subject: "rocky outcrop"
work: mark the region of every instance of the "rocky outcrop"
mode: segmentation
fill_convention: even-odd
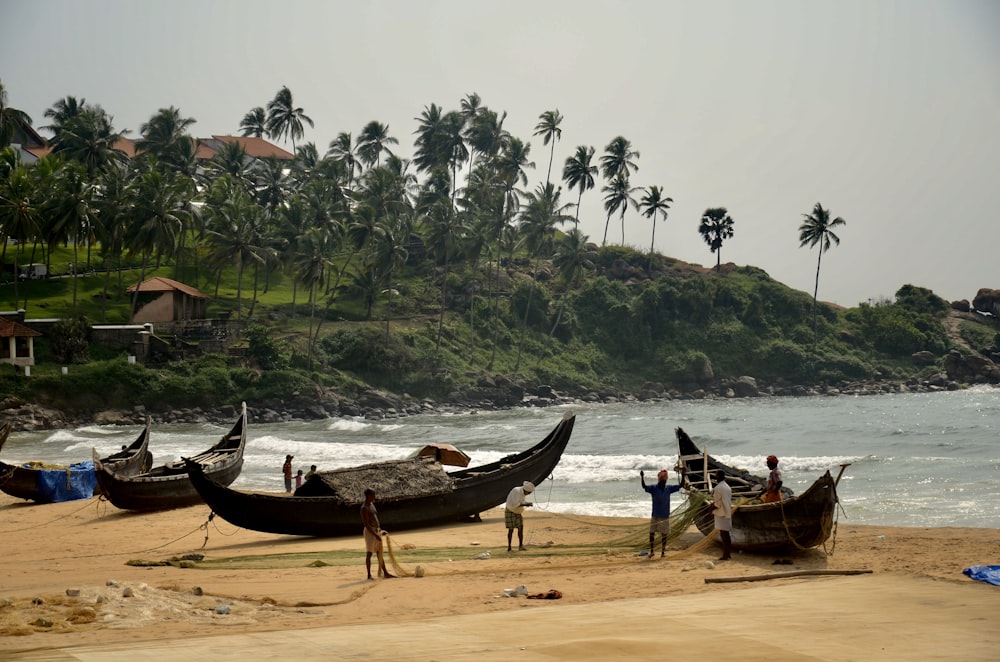
[[[992,314],[995,318],[1000,318],[1000,290],[987,288],[982,288],[977,293],[972,302],[972,308],[977,311]]]
[[[964,354],[954,350],[945,356],[943,364],[949,379],[959,383],[967,384],[990,383],[1000,383],[1000,365],[983,356],[971,354]]]

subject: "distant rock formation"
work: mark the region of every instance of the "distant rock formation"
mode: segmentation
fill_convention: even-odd
[[[995,318],[1000,318],[1000,290],[987,288],[983,288],[978,291],[972,302],[972,308],[977,311],[992,314]]]

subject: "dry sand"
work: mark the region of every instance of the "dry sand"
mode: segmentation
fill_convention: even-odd
[[[996,660],[1000,646],[1000,588],[969,580],[961,571],[969,565],[1000,563],[1000,531],[992,529],[869,527],[840,522],[835,539],[822,549],[776,555],[735,554],[731,562],[715,563],[718,547],[684,553],[702,537],[692,528],[671,544],[666,559],[638,556],[647,539],[647,520],[560,515],[539,510],[526,513],[527,552],[507,554],[502,510],[487,512],[481,522],[390,534],[397,561],[407,572],[422,566],[427,576],[365,581],[363,538],[317,539],[270,535],[239,529],[219,519],[209,521],[206,506],[149,514],[126,513],[99,499],[44,505],[28,504],[0,494],[0,660],[251,660],[284,657],[300,659],[508,660],[521,654],[540,660],[682,658],[796,660]],[[870,570],[872,574],[783,578],[754,582],[706,583],[707,578],[745,577],[802,570]],[[558,601],[503,596],[504,590],[522,585],[533,595],[555,589],[563,594]]]

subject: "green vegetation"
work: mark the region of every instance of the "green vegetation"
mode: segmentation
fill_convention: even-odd
[[[689,231],[699,232],[716,257],[714,271],[654,253],[656,223],[667,219],[672,199],[660,185],[634,186],[641,153],[622,135],[611,140],[598,158],[595,146],[579,145],[563,165],[562,181],[576,203],[563,200],[553,156],[563,117],[558,110],[542,112],[534,132],[549,149],[544,181],[530,189],[531,144],[504,129],[504,118],[471,93],[453,111],[431,104],[419,115],[412,160],[399,157],[390,127],[372,120],[356,136],[342,131],[323,154],[313,142],[299,143],[312,120],[283,87],[270,102],[250,110],[239,125],[245,137],[291,138],[294,155],[251,156],[239,140],[198,141],[188,133],[195,121],[173,106],[157,110],[129,142],[101,106],[68,96],[46,111],[52,153],[29,165],[7,144],[15,134],[28,135],[31,119],[5,106],[0,141],[0,307],[27,310],[29,317],[64,319],[40,345],[31,380],[0,374],[0,390],[62,408],[211,406],[246,399],[307,398],[328,388],[349,395],[371,386],[417,397],[447,398],[501,374],[524,386],[546,384],[575,393],[607,386],[632,391],[651,381],[691,390],[737,375],[814,384],[915,375],[910,355],[921,350],[940,357],[950,346],[941,322],[949,307],[931,292],[906,284],[893,300],[842,311],[817,301],[822,255],[840,240],[833,230],[846,224],[817,203],[798,230],[801,247],[819,247],[813,296],[787,288],[756,267],[722,268],[720,250],[735,231],[726,207],[711,207]],[[196,287],[210,297],[207,317],[235,321],[243,333],[230,353],[137,366],[86,339],[87,323],[121,324],[132,319],[140,298],[126,287],[158,275]],[[601,180],[606,217],[600,248],[578,229],[579,202]],[[650,224],[650,251],[625,246],[626,220]],[[21,279],[25,263],[45,263],[49,279]],[[612,217],[621,225],[621,242],[608,239]]]

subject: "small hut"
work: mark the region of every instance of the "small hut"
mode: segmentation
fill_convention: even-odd
[[[10,364],[16,366],[30,366],[35,364],[33,341],[35,337],[40,337],[41,333],[30,328],[13,319],[0,317],[0,363]]]
[[[209,297],[193,287],[164,277],[155,277],[144,281],[138,285],[139,292],[137,309],[132,319],[133,324],[170,322],[205,319]],[[137,290],[134,285],[126,289],[131,294]]]

